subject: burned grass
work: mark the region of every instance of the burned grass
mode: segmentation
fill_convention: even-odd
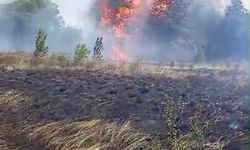
[[[24,137],[25,141],[15,145],[29,145],[45,149],[142,149],[213,149],[245,149],[247,144],[247,120],[250,110],[247,104],[248,97],[247,92],[248,85],[246,72],[229,70],[217,70],[193,68],[184,69],[164,67],[158,68],[141,66],[130,69],[130,65],[134,64],[123,63],[117,66],[98,62],[86,62],[79,66],[70,68],[61,66],[56,68],[52,67],[23,68],[1,69],[0,73],[1,109],[1,115],[6,125],[11,124],[12,131]],[[150,68],[151,73],[143,71],[143,67]],[[4,138],[6,142],[1,143],[14,143],[8,138]],[[3,127],[1,131],[7,131]]]

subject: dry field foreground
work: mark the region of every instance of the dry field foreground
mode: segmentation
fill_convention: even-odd
[[[1,65],[0,74],[0,150],[18,149],[25,150],[58,149],[108,150],[167,149],[179,150],[186,149],[233,149],[246,149],[247,144],[248,118],[250,112],[247,93],[248,83],[247,72],[228,70],[193,69],[160,68],[160,73],[153,73],[151,65],[151,73],[142,73],[135,62],[128,70],[126,64],[122,64],[118,67],[109,65],[104,69],[96,68],[90,63],[83,67],[44,67],[45,61],[42,67],[26,67],[27,60],[19,58],[14,61],[5,55],[0,58]],[[129,69],[131,73],[126,73]]]

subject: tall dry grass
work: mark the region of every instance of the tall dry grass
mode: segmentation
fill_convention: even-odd
[[[152,144],[150,139],[148,135],[142,133],[132,128],[129,122],[123,124],[113,123],[108,123],[104,121],[98,120],[93,120],[91,121],[70,122],[64,121],[56,122],[45,124],[40,124],[29,126],[22,130],[23,133],[26,133],[29,139],[44,145],[49,149],[62,150],[78,150],[82,149],[91,150],[131,150],[148,149],[152,149]]]
[[[154,144],[149,135],[148,135],[133,128],[130,122],[120,123],[115,122],[111,123],[101,120],[73,121],[67,121],[67,120],[48,123],[40,122],[36,123],[25,120],[23,116],[28,114],[22,114],[23,111],[17,111],[24,108],[19,106],[28,98],[22,92],[14,90],[6,90],[0,89],[0,108],[4,110],[2,114],[0,111],[0,150],[7,150],[18,149],[26,146],[27,144],[40,145],[45,149],[64,150],[79,150],[83,149],[90,150],[115,150],[119,149],[130,150],[149,149],[153,149]],[[20,122],[16,122],[18,126],[8,123],[8,119],[13,120],[21,121]],[[13,126],[16,128],[11,128]],[[5,117],[2,117],[3,114]],[[22,120],[18,120],[18,118]]]

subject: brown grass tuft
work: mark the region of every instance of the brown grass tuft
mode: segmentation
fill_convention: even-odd
[[[45,124],[40,124],[25,128],[22,131],[27,134],[28,138],[46,146],[46,147],[50,149],[63,150],[74,150],[78,149],[95,150],[113,150],[124,149],[128,150],[147,149],[151,149],[150,147],[149,136],[140,132],[139,132],[132,128],[129,122],[125,123],[121,125],[116,123],[110,123],[104,122],[100,120],[95,120],[91,121],[72,122],[70,123],[66,121],[56,122]]]

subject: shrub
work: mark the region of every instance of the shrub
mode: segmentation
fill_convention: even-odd
[[[89,52],[87,48],[86,44],[78,43],[75,49],[74,48],[75,59],[74,57],[74,62],[77,64],[82,61],[84,61],[88,58]]]
[[[37,58],[43,57],[47,54],[48,50],[48,46],[46,46],[47,34],[46,32],[40,29],[38,32],[35,43],[36,48],[34,52],[34,56]]]
[[[209,135],[208,133],[218,120],[216,112],[211,114],[208,107],[207,107],[206,103],[198,103],[191,107],[195,107],[195,112],[189,113],[191,114],[184,113],[184,110],[187,110],[190,103],[188,99],[187,99],[182,96],[177,97],[173,97],[170,95],[166,95],[165,98],[166,101],[165,114],[166,123],[168,131],[167,143],[170,147],[170,149],[174,150],[193,149],[197,150],[206,149],[221,150],[225,148],[231,141],[230,137],[223,135],[221,137],[213,136]],[[186,129],[181,129],[182,124],[186,126]],[[217,138],[219,140],[213,140]]]
[[[103,57],[102,53],[104,48],[103,46],[102,37],[101,38],[97,38],[94,49],[93,58],[99,60],[101,60]]]

